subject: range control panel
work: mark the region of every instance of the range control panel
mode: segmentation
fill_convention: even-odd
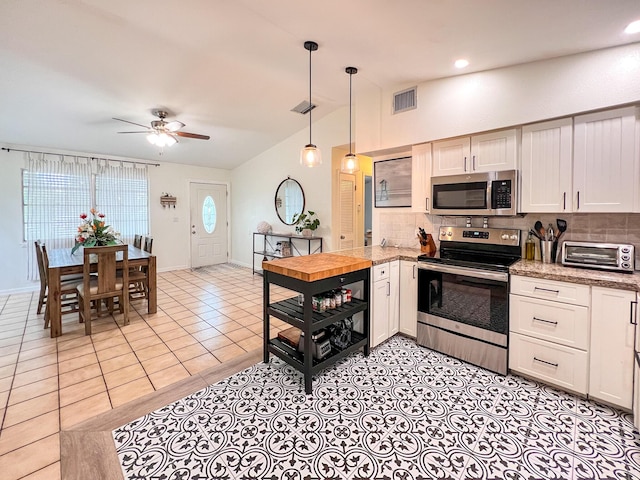
[[[468,227],[440,227],[439,234],[440,241],[451,241],[480,243],[513,246],[520,246],[520,230],[516,229],[482,228]]]

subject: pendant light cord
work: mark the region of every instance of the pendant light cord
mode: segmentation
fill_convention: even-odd
[[[352,155],[352,79],[353,73],[349,73],[349,103],[350,101],[349,108],[349,154]]]
[[[311,95],[312,97],[312,90],[311,86],[312,78],[312,61],[311,57],[313,48],[309,48],[309,110],[309,144],[312,145],[312,134],[311,130],[312,120],[312,108],[313,110]]]

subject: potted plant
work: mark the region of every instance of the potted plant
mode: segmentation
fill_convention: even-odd
[[[313,211],[308,211],[300,214],[294,214],[293,220],[295,227],[296,232],[305,236],[312,236],[313,232],[321,225],[319,220]]]

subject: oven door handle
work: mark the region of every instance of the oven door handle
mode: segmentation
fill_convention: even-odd
[[[461,267],[423,262],[418,262],[418,268],[420,269],[452,274],[488,280],[492,280],[506,283],[508,280],[508,273],[504,272],[498,272],[472,269]]]

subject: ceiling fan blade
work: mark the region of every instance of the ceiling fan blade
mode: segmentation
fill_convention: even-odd
[[[198,139],[209,140],[211,136],[197,134],[186,132],[176,131],[178,132],[173,132],[173,134],[179,136],[189,138]]]
[[[148,129],[150,129],[150,127],[140,124],[126,120],[118,118],[112,117],[112,119],[123,122],[138,126]]]
[[[143,133],[147,134],[151,132],[148,130],[144,130],[146,131],[128,131],[116,132],[120,134],[137,133]]]
[[[172,122],[167,122],[163,127],[172,132],[175,132],[181,128],[185,126],[185,124],[179,121],[170,121]]]

